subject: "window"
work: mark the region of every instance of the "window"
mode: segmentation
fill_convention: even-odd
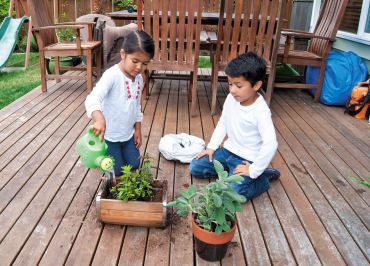
[[[370,0],[350,0],[345,12],[344,17],[341,24],[339,28],[338,36],[341,37],[352,40],[367,44],[370,44]]]

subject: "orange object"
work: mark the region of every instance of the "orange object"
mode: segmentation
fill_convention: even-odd
[[[359,83],[353,88],[352,92],[351,97],[347,103],[346,106],[346,112],[358,119],[365,119],[369,116],[370,110],[370,78],[368,81]]]

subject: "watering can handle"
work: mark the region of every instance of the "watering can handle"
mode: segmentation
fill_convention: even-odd
[[[89,125],[91,126],[88,126],[87,131],[87,133],[92,134],[94,134],[95,136],[93,129],[93,125]]]
[[[100,140],[99,136],[96,136],[93,129],[94,129],[93,126],[94,125],[90,125],[89,127],[88,125],[87,131],[88,135],[92,137],[90,138],[94,138],[96,142],[97,141]]]

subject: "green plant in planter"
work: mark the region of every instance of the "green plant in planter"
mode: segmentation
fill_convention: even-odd
[[[196,224],[206,230],[220,234],[223,232],[229,232],[235,220],[235,212],[242,212],[241,203],[247,201],[245,197],[235,192],[230,185],[230,183],[241,183],[244,178],[238,175],[233,175],[228,177],[228,173],[224,169],[221,163],[214,159],[214,166],[219,178],[214,182],[210,183],[203,187],[198,191],[195,185],[190,186],[187,190],[182,192],[180,197],[179,197],[174,201],[167,204],[167,206],[173,206],[177,208],[177,212],[178,216],[187,217],[190,213],[194,214]]]
[[[116,186],[112,187],[110,190],[114,198],[122,200],[126,202],[130,200],[138,200],[142,199],[147,198],[153,195],[153,190],[151,168],[151,158],[145,154],[142,168],[132,171],[132,166],[128,165],[122,167],[123,175],[119,177],[119,181]]]
[[[131,0],[115,0],[114,3],[115,6],[121,10],[126,10],[126,9],[128,10],[130,6],[133,13],[134,10],[137,10],[137,6],[133,3],[135,2]]]
[[[71,28],[64,28],[62,29],[56,29],[56,33],[57,37],[59,43],[68,42],[74,42],[76,37],[75,34],[75,30]],[[68,17],[66,13],[65,12],[61,14],[61,17],[63,21],[68,21]],[[55,23],[58,23],[58,20],[56,20]]]

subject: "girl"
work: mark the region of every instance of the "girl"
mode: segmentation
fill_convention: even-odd
[[[108,146],[108,154],[114,157],[115,161],[114,171],[116,176],[121,176],[121,167],[125,165],[130,165],[134,168],[138,168],[140,164],[140,157],[139,148],[142,142],[141,129],[141,123],[143,116],[140,103],[141,99],[141,90],[143,87],[143,79],[141,74],[145,71],[148,64],[154,55],[154,43],[152,38],[146,32],[135,30],[125,37],[120,52],[122,61],[105,71],[103,75],[90,94],[86,98],[85,105],[88,117],[93,119],[93,123],[94,133],[99,136],[101,141],[105,140]]]

